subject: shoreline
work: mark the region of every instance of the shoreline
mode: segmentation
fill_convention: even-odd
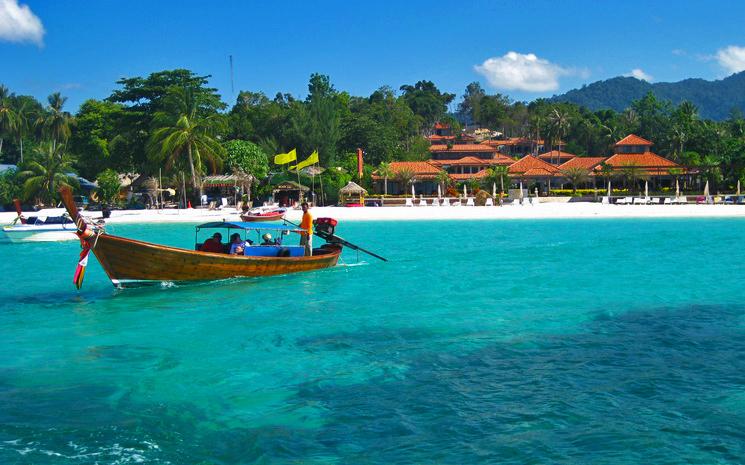
[[[424,221],[457,220],[513,220],[536,219],[575,219],[596,218],[603,219],[644,218],[745,218],[745,205],[710,205],[706,204],[664,205],[611,205],[594,202],[575,202],[571,203],[547,203],[536,205],[508,205],[501,207],[352,207],[315,207],[310,210],[314,217],[330,217],[344,221]],[[238,211],[232,207],[224,210],[189,209],[185,210],[113,210],[110,218],[106,220],[106,224],[151,223],[195,223],[213,221],[240,221]],[[4,225],[11,223],[16,217],[16,212],[0,212],[0,223]],[[300,210],[289,210],[286,216],[289,221],[299,222],[302,214]],[[85,216],[95,218],[102,216],[100,211],[85,211]],[[28,217],[35,212],[23,212]]]

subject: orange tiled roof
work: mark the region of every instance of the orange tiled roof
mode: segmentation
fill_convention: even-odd
[[[456,165],[489,165],[493,162],[489,159],[481,159],[474,156],[467,156],[459,159],[447,160],[432,160],[429,162],[436,166],[449,165],[449,166]]]
[[[681,166],[672,161],[651,152],[646,152],[644,153],[622,153],[614,154],[606,160],[606,163],[614,167],[619,167],[625,165],[634,164],[641,167],[670,168],[678,167]]]
[[[408,169],[412,171],[417,179],[432,179],[442,170],[427,161],[394,161],[390,163],[390,168],[394,178],[395,174],[404,169]],[[377,180],[384,179],[375,173],[372,177]]]
[[[436,122],[434,126],[435,129],[446,129],[450,128],[450,125],[446,123]]]
[[[569,158],[570,159],[576,157],[576,155],[569,153],[557,150],[551,150],[553,151],[546,152],[538,155],[538,158],[544,160]]]
[[[483,144],[454,144],[449,150],[447,145],[432,145],[428,148],[430,152],[496,152],[496,149],[492,147],[481,145]]]
[[[558,166],[559,170],[564,170],[572,168],[583,168],[589,170],[593,169],[607,158],[603,157],[575,157],[562,164]]]
[[[614,146],[619,146],[630,145],[637,146],[642,145],[651,146],[654,144],[649,141],[634,134],[629,134],[629,135],[617,142]]]
[[[428,140],[433,141],[451,140],[455,140],[455,136],[448,136],[436,135],[432,135],[428,137]]]
[[[486,170],[482,170],[476,173],[457,173],[449,174],[449,177],[455,181],[463,181],[471,179],[479,179],[485,177],[487,174]]]
[[[528,176],[546,176],[551,175],[557,172],[558,168],[551,164],[531,155],[527,155],[509,166],[508,170],[510,174],[516,174]]]
[[[493,158],[491,159],[492,164],[499,165],[503,165],[507,166],[512,164],[515,163],[515,159],[512,158],[501,153],[497,152]]]

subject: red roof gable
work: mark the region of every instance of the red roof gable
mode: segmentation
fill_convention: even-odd
[[[531,155],[527,155],[522,158],[508,167],[509,173],[514,174],[530,176],[545,176],[550,175],[558,171],[557,167],[540,159]]]
[[[649,141],[634,134],[629,134],[629,135],[617,142],[614,146],[626,146],[630,145],[635,146],[648,146],[652,147],[653,143]]]
[[[646,168],[651,167],[658,168],[662,167],[667,168],[673,168],[681,166],[674,162],[651,152],[646,152],[644,153],[620,153],[613,155],[606,160],[606,163],[614,167],[615,168],[631,164]]]
[[[429,147],[429,152],[476,152],[480,153],[487,152],[493,153],[497,151],[495,148],[486,145],[478,144],[454,144],[449,150],[447,145],[433,145]]]
[[[446,123],[436,122],[434,126],[435,129],[449,129],[450,127],[450,125]]]
[[[569,153],[557,150],[551,150],[553,151],[546,152],[538,155],[538,158],[543,160],[558,159],[575,158],[576,155]]]
[[[574,168],[583,168],[589,170],[591,170],[604,161],[606,157],[575,157],[558,166],[559,170],[564,170]]]
[[[429,162],[436,166],[447,165],[472,165],[476,166],[483,165],[491,165],[493,160],[487,159],[483,159],[472,156],[467,156],[459,159],[449,160],[432,160]]]

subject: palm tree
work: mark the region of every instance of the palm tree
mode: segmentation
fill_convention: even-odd
[[[387,189],[388,185],[388,179],[393,176],[393,174],[390,163],[385,162],[381,162],[378,168],[378,175],[384,177],[384,195],[388,195]]]
[[[510,185],[509,171],[507,166],[497,165],[486,169],[486,174],[483,179],[486,184],[486,188],[490,184],[498,184],[500,187],[500,194],[504,194],[504,188],[505,184]]]
[[[33,117],[33,113],[29,106],[28,101],[23,100],[15,110],[16,118],[16,123],[14,133],[17,138],[18,138],[20,151],[20,163],[22,164],[24,160],[23,153],[23,139],[29,128],[30,119]]]
[[[167,170],[182,161],[185,154],[187,165],[191,173],[192,185],[196,192],[200,187],[197,175],[201,173],[203,162],[209,162],[213,173],[221,166],[224,153],[224,148],[215,137],[216,128],[218,123],[218,115],[214,114],[207,116],[200,114],[199,102],[191,88],[182,87],[172,89],[166,98],[166,105],[169,111],[156,113],[154,121],[159,128],[154,131],[148,143],[148,151],[152,159],[159,161],[165,161]]]
[[[565,135],[571,124],[570,118],[568,113],[557,108],[554,108],[548,117],[554,134],[558,136],[557,146],[557,150],[561,152],[561,143]],[[551,163],[555,162],[551,156]]]
[[[45,113],[41,115],[37,118],[36,125],[39,129],[42,135],[52,140],[52,144],[55,148],[58,143],[66,144],[71,132],[70,127],[72,121],[72,117],[69,112],[63,111],[63,107],[67,100],[67,97],[63,97],[58,91],[48,96],[48,106]]]
[[[401,183],[402,188],[404,195],[406,192],[406,188],[415,181],[415,174],[413,170],[409,168],[404,167],[397,170],[394,174],[394,179]]]
[[[571,167],[561,171],[562,175],[567,178],[572,185],[573,189],[573,195],[576,194],[578,184],[585,183],[589,179],[589,174],[586,169],[579,167]]]
[[[627,186],[631,185],[632,193],[634,194],[636,193],[637,183],[638,180],[643,180],[647,179],[647,175],[637,163],[633,162],[621,165],[621,175],[626,182]]]
[[[26,169],[18,174],[20,178],[24,180],[23,186],[24,194],[27,199],[34,197],[43,203],[51,203],[56,196],[58,188],[63,185],[70,186],[77,186],[77,179],[71,175],[73,159],[63,151],[65,146],[47,142],[36,148],[35,156],[27,162]]]
[[[3,142],[6,135],[10,135],[15,129],[17,121],[16,114],[12,107],[10,99],[10,92],[4,85],[0,85],[0,156],[2,153]]]
[[[447,171],[443,169],[444,170],[440,170],[436,176],[436,180],[442,189],[442,193],[445,194],[448,187],[452,184],[452,180],[449,175]]]

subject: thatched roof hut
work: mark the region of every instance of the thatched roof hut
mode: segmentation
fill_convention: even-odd
[[[345,204],[355,204],[364,205],[364,198],[367,194],[366,190],[354,182],[350,181],[350,182],[339,190],[340,203]]]

